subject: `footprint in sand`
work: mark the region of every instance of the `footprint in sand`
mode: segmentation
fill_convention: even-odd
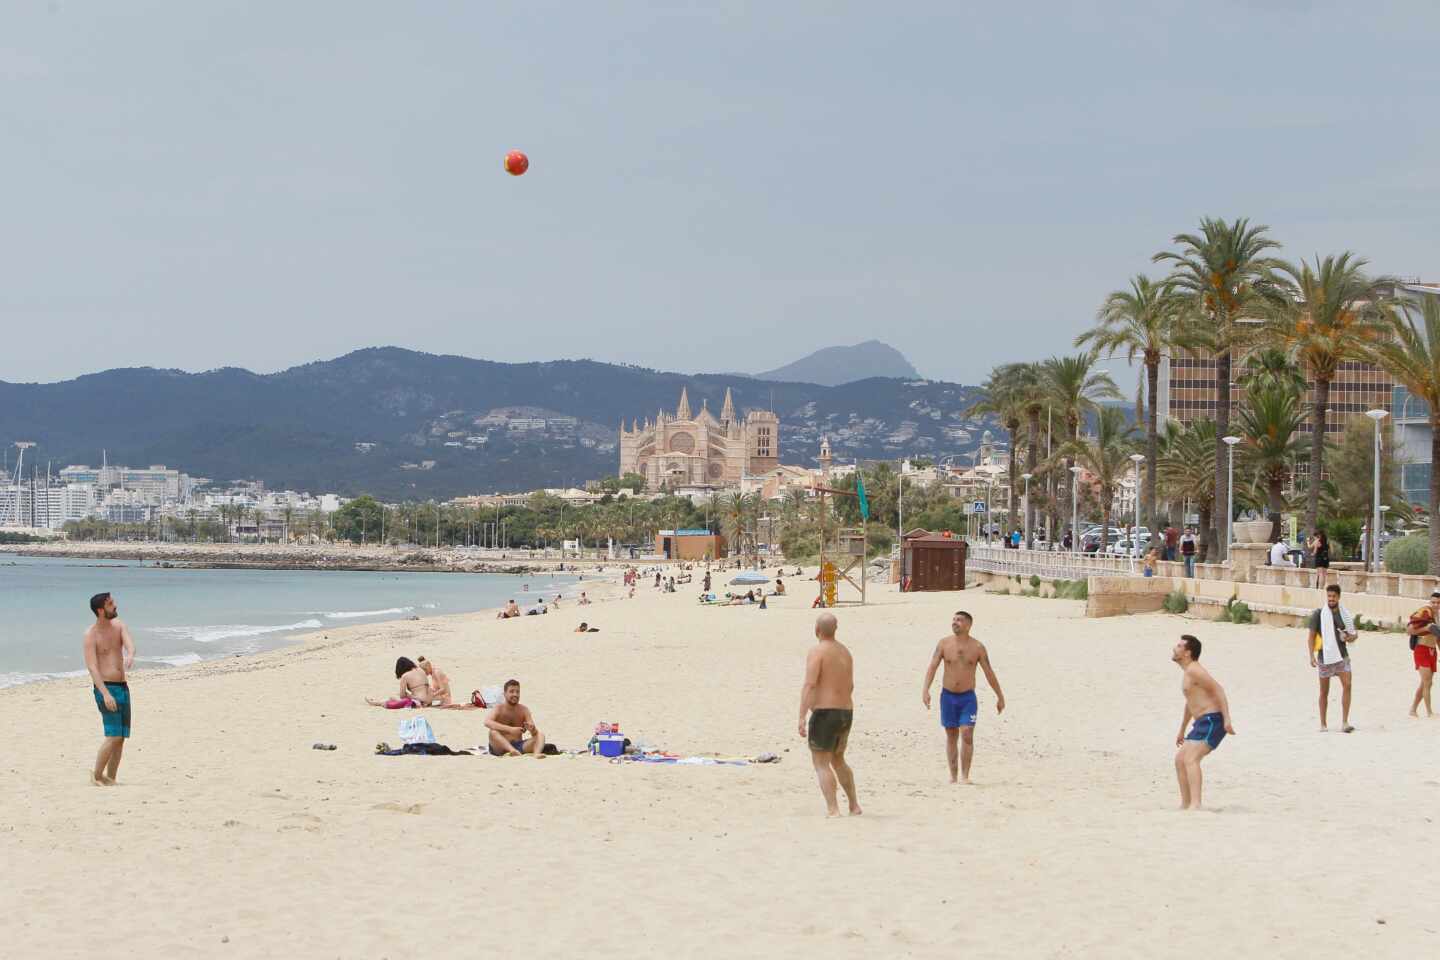
[[[422,814],[424,805],[420,803],[407,804],[403,804],[396,802],[387,802],[375,805],[370,809],[381,810],[416,815]]]

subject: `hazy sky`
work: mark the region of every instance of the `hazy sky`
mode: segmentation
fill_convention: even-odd
[[[976,383],[994,363],[1062,352],[1102,299],[1204,214],[1267,222],[1292,258],[1353,248],[1381,271],[1440,279],[1440,58],[1434,54],[1440,10],[1435,3],[809,3],[282,2],[0,2],[0,380],[51,381],[117,365],[273,370],[383,343],[507,361],[588,357],[688,372],[767,369],[821,346],[878,337],[901,349],[926,376]],[[507,177],[500,160],[516,147],[532,158],[526,177]]]

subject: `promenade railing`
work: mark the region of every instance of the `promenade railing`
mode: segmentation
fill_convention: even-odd
[[[1099,556],[1060,550],[1055,551],[1020,549],[1009,549],[972,542],[969,547],[966,561],[968,570],[1026,578],[1035,574],[1046,579],[1061,579],[1078,580],[1093,575],[1138,575],[1138,563],[1126,557]]]

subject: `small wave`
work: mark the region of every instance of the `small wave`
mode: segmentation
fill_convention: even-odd
[[[214,625],[154,628],[154,633],[200,643],[209,643],[238,638],[260,636],[274,633],[308,629],[317,629],[323,627],[323,623],[316,619],[309,619],[299,622],[281,625],[265,626],[240,624],[234,625]]]
[[[198,653],[186,652],[181,654],[139,658],[144,662],[165,664],[174,667],[185,666],[201,662],[202,658]]]
[[[28,672],[6,672],[0,673],[0,688],[3,688],[47,680],[66,679],[86,676],[88,671],[82,670],[75,671],[26,673]]]
[[[400,614],[413,612],[415,608],[410,606],[363,611],[348,611],[326,612],[322,614],[328,619],[345,619]]]

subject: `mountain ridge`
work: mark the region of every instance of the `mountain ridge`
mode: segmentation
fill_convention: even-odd
[[[854,381],[879,377],[906,379],[922,379],[917,370],[899,351],[876,338],[847,346],[832,346],[819,349],[797,360],[777,368],[754,375],[756,379],[776,381],[813,383],[824,386],[837,386]]]
[[[573,484],[615,472],[618,467],[617,426],[673,412],[683,387],[695,411],[706,403],[717,414],[728,388],[740,410],[774,407],[781,419],[781,462],[809,464],[824,434],[842,459],[959,453],[972,448],[991,421],[965,417],[962,412],[980,393],[978,388],[940,382],[871,378],[834,387],[715,374],[683,374],[589,360],[559,360],[517,364],[383,347],[371,347],[264,375],[231,366],[198,373],[146,367],[117,368],[46,385],[0,382],[0,443],[36,441],[26,463],[95,463],[106,449],[110,462],[141,466],[161,463],[213,479],[259,478],[272,487],[414,498]],[[521,418],[506,408],[534,408],[554,415]]]

